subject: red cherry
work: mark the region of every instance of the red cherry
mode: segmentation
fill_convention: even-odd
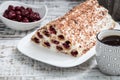
[[[71,50],[71,55],[76,56],[78,55],[78,51],[77,50],[73,50],[72,52]]]
[[[27,11],[29,11],[29,13],[33,12],[32,9],[33,8],[26,8]]]
[[[15,10],[15,7],[13,5],[9,5],[8,9],[9,11],[14,10]]]
[[[30,14],[26,15],[26,16],[30,21],[30,15],[28,15]]]
[[[29,15],[29,11],[25,10],[24,13],[25,16]]]
[[[16,15],[14,11],[10,11],[8,15],[9,19],[12,19],[16,17]]]
[[[59,39],[64,40],[64,36],[62,35],[58,35],[58,37]]]
[[[25,19],[24,17],[22,22],[29,22],[28,18],[25,17]]]
[[[17,16],[18,15],[21,15],[21,11],[16,11]]]
[[[5,13],[2,15],[6,18],[8,18],[8,15]]]
[[[54,26],[51,25],[49,28],[51,34],[56,34],[57,33],[54,27]]]
[[[59,44],[59,41],[55,40],[51,40],[51,42],[55,44]]]
[[[24,15],[25,11],[26,10],[22,10],[21,13],[22,16],[25,16],[25,13]]]
[[[29,16],[32,21],[34,18],[33,19],[34,13],[31,13],[30,16]]]
[[[36,16],[36,19],[39,20],[42,18],[40,16]]]
[[[22,6],[20,8],[21,11],[26,9]]]
[[[38,14],[36,13],[33,14],[33,19],[37,19]]]
[[[26,16],[30,14],[29,13],[27,10],[22,10],[22,16]]]
[[[21,15],[17,15],[16,19],[17,17],[17,21],[20,21],[21,23],[22,17]]]
[[[35,12],[34,13],[34,18],[38,20],[40,20],[40,16],[39,13]]]
[[[19,11],[20,9],[19,5],[18,7],[17,5],[15,8],[16,11]]]
[[[35,37],[31,39],[36,43],[40,43],[39,39]]]
[[[68,44],[71,44],[70,41],[65,41],[67,42],[63,43],[64,48],[68,49],[69,47],[70,49],[70,45]]]
[[[60,51],[64,49],[60,46],[56,46],[56,48],[59,52]]]
[[[44,44],[48,47],[50,47],[50,43],[48,42],[44,42]]]
[[[3,13],[8,14],[9,12],[9,10],[5,10],[5,12]]]

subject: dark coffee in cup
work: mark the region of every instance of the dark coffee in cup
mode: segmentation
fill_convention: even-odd
[[[101,42],[102,42],[109,45],[114,46],[120,46],[120,36],[116,35],[110,35],[112,36],[108,36],[102,39]]]

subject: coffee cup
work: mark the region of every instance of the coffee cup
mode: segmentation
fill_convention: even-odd
[[[97,37],[96,48],[96,60],[99,68],[101,72],[102,72],[109,75],[120,75],[120,30],[114,29],[112,30],[104,30],[97,34],[96,39]]]

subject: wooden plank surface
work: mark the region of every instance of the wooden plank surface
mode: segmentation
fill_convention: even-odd
[[[99,71],[97,66],[96,64],[95,57],[82,64],[75,67],[69,68],[60,68],[56,67],[46,64],[39,62],[28,57],[22,54],[16,49],[16,45],[17,45],[20,39],[29,33],[35,30],[35,29],[28,31],[23,32],[19,31],[12,30],[8,28],[1,22],[0,23],[0,80],[120,80],[120,77],[118,76],[107,76],[103,74]],[[20,1],[31,4],[38,5],[43,5],[43,4],[47,5],[49,10],[46,19],[40,24],[43,25],[52,20],[62,15],[74,6],[83,1],[81,0],[20,0]],[[6,0],[1,0],[0,3],[1,3]]]

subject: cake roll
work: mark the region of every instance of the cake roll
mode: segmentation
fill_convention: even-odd
[[[97,0],[88,0],[74,7],[68,12],[65,15],[58,18],[50,22],[42,27],[39,28],[33,35],[31,39],[31,41],[35,43],[37,45],[39,45],[46,48],[51,50],[54,51],[62,53],[68,54],[75,57],[81,57],[79,56],[86,54],[94,45],[95,47],[96,41],[96,34],[102,30],[107,29],[111,29],[115,27],[115,22],[112,18],[108,13],[108,10],[101,6],[99,4]]]

